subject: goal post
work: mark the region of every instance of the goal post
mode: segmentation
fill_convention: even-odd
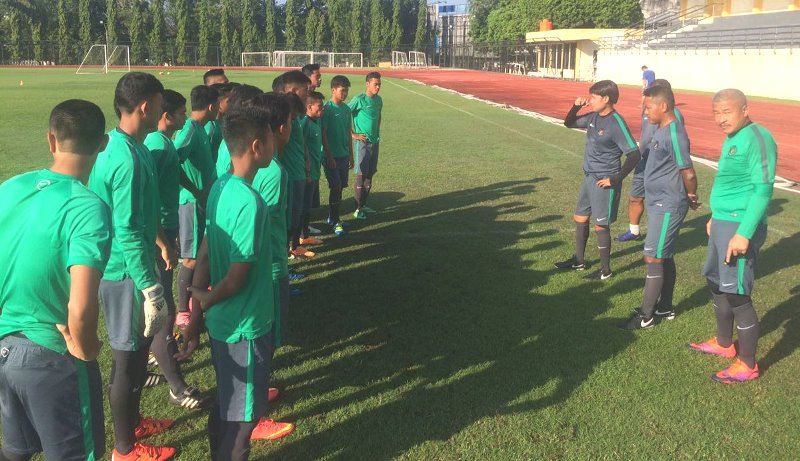
[[[363,53],[355,53],[335,52],[330,54],[329,67],[356,67],[360,68],[363,67]]]
[[[272,52],[242,52],[241,55],[241,67],[271,67],[272,57]]]
[[[414,51],[409,51],[409,58],[408,56],[409,65],[413,67],[426,67],[427,63],[426,56],[424,52]]]
[[[327,62],[329,61],[329,53],[324,52],[302,51],[293,51],[279,50],[273,52],[273,57],[272,62],[274,67],[301,67],[307,64],[318,63],[327,66]]]
[[[95,44],[90,47],[76,71],[76,74],[96,74],[101,73],[105,74],[113,72],[120,72],[125,73],[130,72],[130,53],[128,45],[114,45],[114,46]]]
[[[408,54],[402,51],[392,51],[392,67],[408,67],[409,63]]]

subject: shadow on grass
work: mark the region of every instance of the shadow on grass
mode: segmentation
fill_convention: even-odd
[[[449,439],[486,417],[494,421],[507,415],[544,408],[565,401],[598,365],[618,353],[634,340],[634,335],[621,334],[609,341],[608,330],[594,319],[611,307],[607,296],[596,294],[611,287],[578,286],[556,280],[564,289],[539,293],[539,288],[548,284],[553,272],[531,270],[530,259],[540,251],[553,248],[552,231],[542,228],[562,216],[546,216],[531,223],[505,216],[519,207],[513,197],[535,194],[535,183],[546,179],[506,182],[399,203],[394,198],[376,192],[371,203],[383,211],[375,218],[381,229],[354,229],[353,242],[370,244],[341,255],[342,269],[314,282],[304,297],[293,300],[291,326],[301,350],[279,358],[280,362],[303,369],[295,360],[334,357],[325,364],[292,374],[282,381],[288,401],[304,398],[313,403],[290,416],[296,421],[323,424],[327,414],[341,422],[290,440],[274,450],[276,459],[391,459],[427,441]],[[329,248],[344,248],[348,240],[338,238]],[[443,237],[456,228],[459,237]],[[492,203],[504,198],[504,205]]]

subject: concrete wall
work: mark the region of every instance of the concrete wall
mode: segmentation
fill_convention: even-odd
[[[800,100],[800,87],[795,76],[800,75],[800,49],[785,50],[724,50],[692,51],[688,50],[626,51],[600,50],[598,57],[597,80],[609,79],[621,84],[641,85],[641,66],[646,65],[655,72],[657,78],[665,78],[677,89],[684,89],[713,92],[724,88],[733,87],[741,89],[746,95],[796,100]]]

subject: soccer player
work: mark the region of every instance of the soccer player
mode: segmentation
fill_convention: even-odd
[[[381,87],[381,75],[377,72],[369,72],[366,77],[366,91],[352,99],[349,104],[353,117],[353,138],[356,142],[356,160],[355,164],[356,174],[354,186],[355,210],[353,216],[357,219],[366,219],[365,213],[375,213],[375,210],[367,206],[367,199],[371,188],[373,176],[377,171],[380,135],[381,115],[383,104],[382,99],[378,94]]]
[[[224,83],[230,82],[225,74],[224,69],[220,68],[211,69],[204,73],[203,78],[203,84],[207,86],[211,86],[215,84]]]
[[[287,172],[289,181],[288,185],[290,256],[313,258],[316,254],[299,244],[302,228],[302,219],[305,209],[305,191],[307,184],[311,182],[310,173],[311,165],[309,155],[304,142],[301,120],[305,118],[306,106],[305,102],[308,96],[308,88],[311,81],[303,72],[295,70],[284,73],[280,78],[280,88],[278,92],[296,95],[299,99],[293,111],[292,131],[288,142],[283,150],[281,160]]]
[[[648,154],[649,145],[654,133],[658,129],[657,125],[649,122],[646,109],[642,114],[642,119],[639,146],[641,157],[634,170],[631,182],[630,193],[628,205],[629,229],[615,238],[616,241],[623,242],[634,241],[640,239],[641,235],[640,230],[640,221],[644,211],[644,198],[645,194],[644,175]],[[673,111],[676,121],[685,126],[683,115],[676,106]],[[656,79],[652,85],[663,85],[671,89],[670,83],[664,79]]]
[[[191,115],[184,125],[175,135],[175,145],[179,155],[184,176],[181,183],[179,214],[180,253],[182,264],[178,274],[178,314],[176,323],[180,326],[184,326],[188,320],[189,304],[188,289],[191,283],[197,251],[204,235],[205,219],[204,211],[207,197],[216,176],[209,140],[204,130],[205,123],[216,117],[218,109],[218,95],[215,89],[201,85],[193,88],[191,92]]]
[[[261,89],[251,85],[245,84],[232,84],[233,86],[227,100],[226,110],[237,101],[249,99],[263,93]],[[228,151],[227,145],[223,139],[220,144],[215,167],[217,178],[222,176],[230,171],[231,163],[230,155]],[[218,120],[221,120],[218,115]],[[219,107],[221,111],[222,106]],[[220,127],[223,125],[220,123]]]
[[[584,180],[580,190],[574,218],[576,225],[576,252],[570,259],[555,263],[557,269],[585,270],[584,253],[589,234],[589,219],[594,217],[594,229],[597,235],[601,264],[600,270],[586,278],[605,280],[613,275],[610,266],[611,245],[610,226],[616,219],[622,181],[638,162],[640,155],[637,147],[624,120],[614,107],[618,100],[619,94],[617,85],[608,79],[597,82],[590,87],[590,99],[578,97],[563,123],[570,128],[587,128],[587,136],[583,165]],[[588,104],[593,111],[578,117],[578,111]],[[624,154],[626,158],[624,164],[620,168],[620,158]]]
[[[647,268],[642,304],[620,328],[630,330],[655,326],[654,314],[671,320],[675,315],[672,305],[673,294],[676,280],[676,268],[673,256],[679,230],[689,208],[698,209],[697,190],[697,181],[690,156],[690,142],[684,126],[677,121],[674,112],[674,97],[670,87],[663,85],[653,85],[645,91],[645,107],[650,123],[657,127],[649,144],[649,157],[644,179],[650,230],[645,241],[643,259]]]
[[[322,79],[321,75],[320,64],[316,63],[310,63],[305,65],[301,68],[301,72],[309,78],[311,82],[309,85],[309,92],[317,90],[322,84]]]
[[[643,113],[645,109],[644,107],[645,101],[644,91],[651,86],[652,86],[656,78],[655,71],[651,70],[645,65],[641,66],[642,74],[642,109]]]
[[[169,316],[164,328],[155,335],[151,348],[153,358],[164,373],[170,388],[170,402],[188,409],[201,409],[208,403],[208,398],[198,389],[187,384],[175,356],[178,350],[173,331],[176,313],[176,308],[173,295],[173,270],[177,262],[176,253],[176,246],[179,229],[178,215],[180,183],[180,163],[177,152],[171,139],[175,132],[184,126],[187,118],[186,111],[186,99],[178,92],[171,90],[164,90],[162,107],[163,113],[159,122],[158,130],[147,135],[144,144],[152,155],[158,178],[160,201],[160,224],[163,238],[157,238],[160,254],[156,258],[160,273],[160,283],[164,287]]]
[[[340,218],[340,210],[343,188],[347,187],[349,170],[354,167],[354,159],[352,137],[352,114],[350,108],[345,102],[347,98],[351,84],[348,78],[338,74],[331,81],[331,99],[325,104],[322,121],[322,140],[325,157],[325,173],[329,188],[329,215],[327,222],[334,230],[335,235],[340,236],[345,234],[344,226]]]
[[[218,153],[220,145],[223,139],[222,134],[222,120],[229,103],[230,95],[232,91],[238,84],[234,83],[219,83],[210,86],[217,91],[218,97],[218,110],[215,118],[211,119],[206,123],[204,128],[208,137],[211,148],[212,155],[212,159],[215,163],[218,157]]]
[[[712,379],[725,384],[753,380],[760,376],[755,358],[759,333],[759,321],[752,303],[751,295],[754,284],[757,255],[766,238],[767,228],[767,210],[773,191],[777,154],[777,146],[773,137],[766,129],[750,120],[746,97],[739,89],[725,89],[715,94],[712,104],[715,121],[726,135],[710,198],[712,216],[707,225],[709,240],[707,257],[703,271],[712,294],[717,327],[717,336],[702,343],[689,345],[689,349],[728,358],[739,357],[732,366],[712,375]],[[737,349],[733,344],[733,329],[735,323],[739,343]]]
[[[108,261],[111,243],[111,219],[108,206],[84,186],[99,152],[106,146],[105,119],[99,107],[89,101],[69,100],[57,105],[50,114],[48,141],[53,160],[50,168],[22,174],[5,181],[0,187],[0,272],[3,282],[0,286],[0,404],[2,408],[2,460],[28,460],[35,452],[43,452],[47,459],[74,460],[101,459],[105,451],[105,438],[101,374],[96,360],[101,346],[97,334],[99,307],[97,296],[100,279]]]
[[[304,212],[302,220],[302,224],[300,244],[304,246],[309,245],[318,245],[324,243],[310,234],[310,209],[318,205],[319,189],[319,182],[321,174],[321,166],[323,154],[320,120],[324,111],[324,97],[320,92],[312,91],[309,95],[306,107],[306,117],[301,121],[304,139],[310,157],[310,177],[311,181],[306,183]]]
[[[167,459],[175,453],[174,448],[147,446],[138,441],[148,436],[160,433],[172,426],[174,420],[159,420],[143,417],[139,414],[142,387],[146,378],[148,354],[153,335],[160,331],[167,318],[168,310],[156,265],[155,248],[160,206],[157,173],[152,157],[143,143],[146,136],[157,129],[162,113],[163,85],[150,73],[130,72],[120,79],[115,90],[114,107],[120,121],[118,127],[110,132],[110,140],[104,151],[99,154],[89,180],[89,186],[111,209],[113,232],[111,256],[99,286],[112,355],[112,369],[110,381],[109,398],[114,426],[114,461],[131,460],[149,456],[153,459]]]

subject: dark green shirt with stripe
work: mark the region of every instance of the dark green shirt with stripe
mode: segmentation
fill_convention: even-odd
[[[654,206],[660,208],[664,211],[676,210],[680,208],[684,208],[688,205],[685,186],[682,177],[681,170],[693,167],[690,155],[690,143],[685,127],[676,120],[664,127],[656,129],[649,144],[649,151],[644,178],[646,202],[648,207]]]
[[[717,172],[711,191],[710,204],[713,218],[740,223],[737,234],[749,239],[753,236],[758,225],[767,221],[767,207],[772,196],[777,160],[777,145],[772,135],[763,127],[755,123],[750,123],[735,133],[726,137],[721,153]]]
[[[578,117],[575,123],[575,127],[587,129],[587,135],[583,168],[585,174],[601,178],[618,174],[621,169],[620,157],[624,154],[628,155],[639,150],[626,123],[619,113],[613,111],[605,116],[601,116],[594,112]]]

